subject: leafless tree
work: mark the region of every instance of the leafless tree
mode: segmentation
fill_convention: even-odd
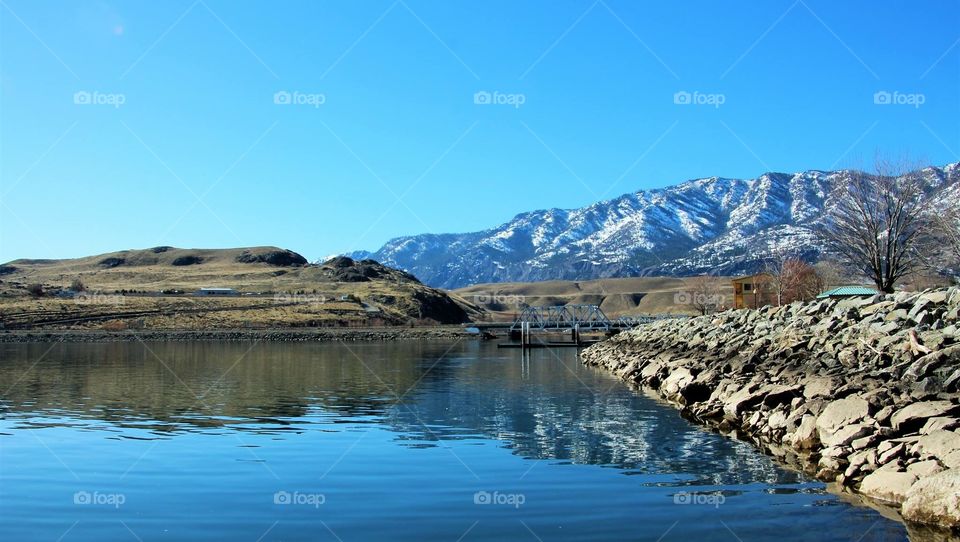
[[[765,271],[769,276],[769,288],[778,306],[801,300],[810,300],[820,292],[820,281],[814,268],[799,258],[788,254],[782,251],[776,251],[766,260]]]
[[[923,267],[925,248],[932,229],[931,198],[925,197],[925,182],[920,168],[909,168],[888,161],[878,160],[873,174],[860,171],[846,172],[844,181],[837,184],[833,205],[827,211],[826,218],[819,232],[828,249],[843,261],[869,277],[881,291],[890,293],[901,278]]]
[[[952,199],[946,202],[946,207],[937,211],[934,215],[934,220],[935,234],[938,240],[947,251],[947,256],[953,261],[948,262],[952,265],[960,265],[960,202],[955,195]]]
[[[705,315],[720,309],[724,304],[725,297],[723,293],[724,281],[718,277],[711,275],[702,275],[686,279],[687,286],[690,288],[690,301],[693,308],[703,315]]]
[[[813,266],[817,282],[816,287],[821,292],[840,286],[845,282],[846,276],[841,266],[837,263],[829,259],[825,259],[818,262]]]
[[[789,268],[788,263],[792,258],[788,253],[779,250],[775,250],[764,260],[764,272],[769,275],[769,288],[778,306],[782,305],[787,293],[791,286],[790,282],[791,278],[789,273],[784,273],[784,270]]]

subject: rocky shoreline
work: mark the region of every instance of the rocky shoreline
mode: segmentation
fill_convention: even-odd
[[[623,379],[655,390],[661,397],[678,406],[686,417],[726,432],[736,431],[767,452],[819,478],[897,508],[905,521],[960,531],[960,340],[958,316],[960,289],[952,288],[912,294],[903,293],[837,300],[833,299],[752,310],[733,311],[683,320],[663,320],[627,332],[582,351],[583,363],[608,369]]]
[[[204,341],[250,341],[273,342],[374,341],[423,340],[479,338],[477,334],[468,333],[462,326],[434,326],[430,327],[320,328],[288,329],[228,329],[206,330],[138,330],[116,331],[92,330],[20,330],[0,332],[0,343],[55,342],[87,343],[102,342],[165,341],[169,342]]]

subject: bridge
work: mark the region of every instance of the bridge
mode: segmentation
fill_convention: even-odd
[[[597,330],[607,331],[617,326],[616,321],[611,321],[598,305],[563,305],[555,306],[525,307],[517,317],[510,328],[511,332],[519,331],[526,325],[529,330],[557,331],[568,331],[578,328],[582,331]]]
[[[626,316],[611,320],[598,305],[571,305],[525,307],[509,327],[510,336],[521,341],[519,346],[524,347],[534,345],[532,334],[538,332],[571,332],[571,343],[549,343],[559,347],[563,345],[571,346],[583,344],[580,336],[581,332],[598,332],[612,334],[664,318],[672,318],[676,316]]]

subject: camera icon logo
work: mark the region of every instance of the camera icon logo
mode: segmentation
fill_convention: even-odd
[[[479,491],[474,494],[474,503],[478,505],[486,505],[492,503],[492,497],[490,492],[484,491]]]
[[[83,505],[87,505],[92,503],[92,497],[90,493],[86,491],[79,491],[74,494],[73,499],[74,504]]]
[[[290,504],[292,501],[290,492],[284,491],[279,491],[274,494],[274,499],[273,497],[274,504],[283,505]]]
[[[274,104],[281,105],[288,105],[292,103],[292,98],[290,92],[286,91],[279,91],[273,94],[273,100]]]
[[[688,105],[692,103],[692,96],[690,92],[684,91],[679,91],[673,94],[673,99],[674,103],[678,105]]]
[[[92,96],[90,92],[86,91],[79,91],[74,93],[73,98],[74,104],[79,105],[88,105],[92,103]]]
[[[479,105],[486,105],[492,103],[492,96],[490,92],[486,91],[479,91],[474,94],[474,104]]]
[[[873,96],[874,100],[874,104],[879,105],[887,105],[892,103],[892,96],[890,92],[886,91],[878,91]]]
[[[679,305],[688,305],[692,303],[692,295],[688,292],[678,292],[674,294],[674,304]]]

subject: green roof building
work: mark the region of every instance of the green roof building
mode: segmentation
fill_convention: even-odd
[[[880,292],[872,288],[861,286],[842,286],[823,292],[817,296],[818,299],[831,298],[854,297],[874,296]]]

